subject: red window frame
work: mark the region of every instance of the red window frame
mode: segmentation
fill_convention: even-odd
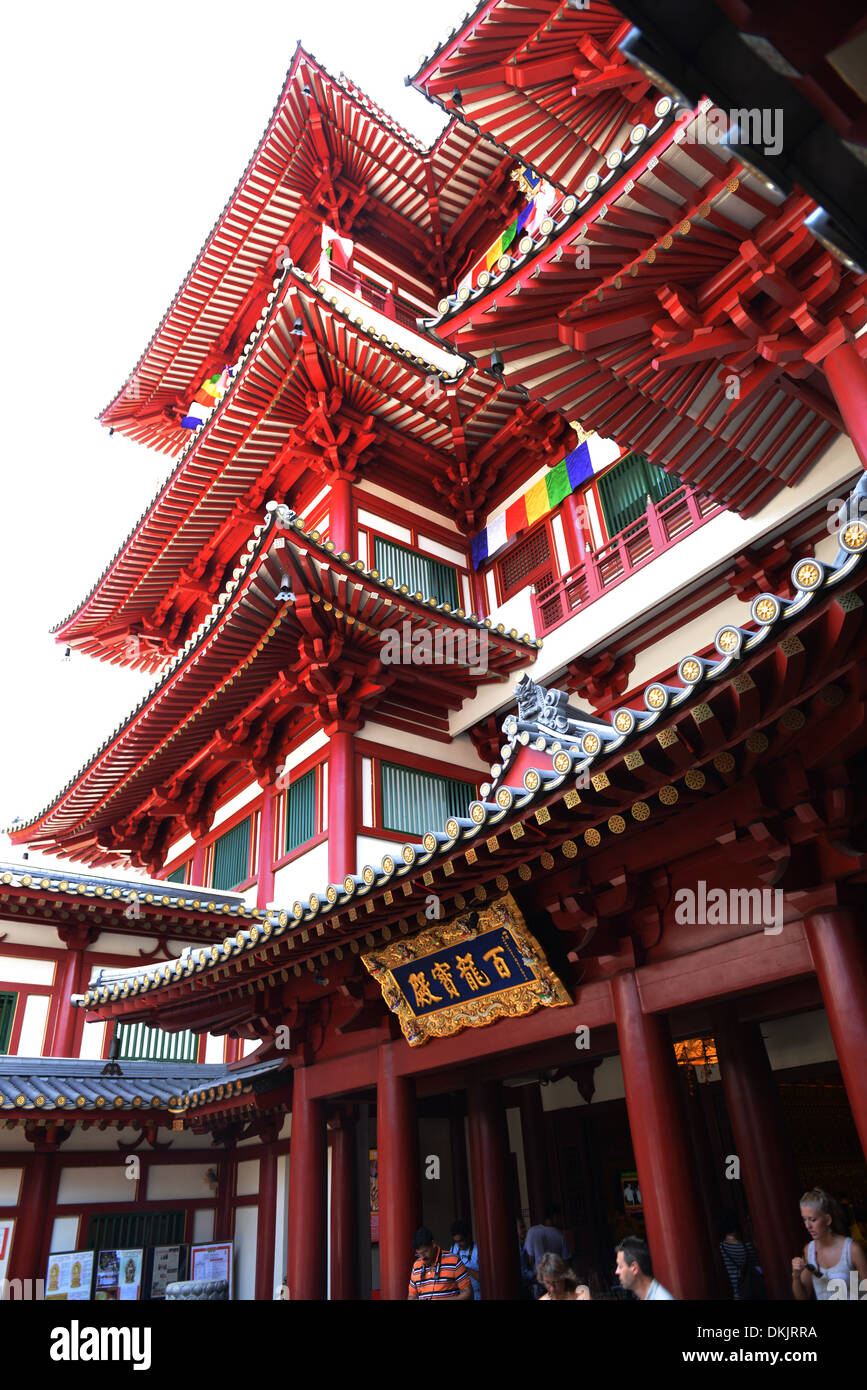
[[[538,583],[539,577],[549,575],[552,581],[560,577],[560,569],[550,516],[543,519],[518,540],[503,554],[496,558],[495,568],[498,602],[503,603],[532,584]],[[548,556],[522,575],[519,581],[507,583],[504,576],[504,568],[510,560],[513,560],[520,549],[538,542],[538,538],[544,534],[547,540]]]

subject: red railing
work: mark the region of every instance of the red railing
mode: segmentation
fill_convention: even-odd
[[[352,272],[330,265],[327,278],[335,285],[343,288],[355,297],[368,304],[373,309],[415,332],[419,332],[415,314],[422,312],[414,310],[408,305],[394,296],[392,292]]]
[[[588,550],[584,560],[567,574],[538,590],[531,598],[537,636],[544,636],[702,525],[723,509],[715,500],[701,496],[684,485],[656,503],[648,501],[646,512],[595,553]]]

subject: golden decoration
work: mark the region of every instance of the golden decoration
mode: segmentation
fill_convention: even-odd
[[[646,700],[651,709],[660,709],[666,704],[666,693],[663,687],[656,685],[650,687],[646,693]]]
[[[478,912],[476,922],[460,916],[429,929],[408,940],[392,943],[374,954],[362,955],[364,966],[380,986],[385,1003],[397,1017],[409,1046],[419,1046],[433,1038],[450,1036],[468,1027],[483,1027],[501,1018],[526,1016],[540,1007],[563,1007],[573,1003],[570,994],[548,964],[542,947],[530,932],[514,899],[509,893]],[[495,932],[502,944],[496,949],[505,971],[503,988],[474,998],[463,999],[427,1013],[417,1014],[392,972],[398,967],[418,962],[420,970],[409,986],[416,994],[415,1008],[447,995],[447,988],[439,984],[437,996],[428,987],[435,957],[447,949]],[[533,979],[506,984],[519,962],[523,973],[530,972]],[[491,984],[493,971],[478,983]],[[468,966],[478,980],[479,967]],[[440,978],[450,978],[448,970]]]
[[[781,726],[788,731],[797,731],[804,727],[806,721],[806,717],[801,709],[790,709],[785,712],[780,721]]]
[[[657,741],[663,750],[678,743],[678,736],[675,729],[663,729],[656,735]]]
[[[575,841],[570,839],[563,842],[561,848],[564,856],[568,859],[572,859],[576,857],[578,853],[578,849]]]
[[[677,802],[679,795],[678,788],[672,785],[668,785],[660,788],[658,794],[660,802],[664,805],[672,805]]]
[[[755,616],[759,622],[766,624],[773,622],[776,618],[779,610],[779,604],[773,597],[761,597],[756,602],[754,608]]]
[[[624,759],[624,765],[628,771],[632,771],[636,770],[644,765],[644,760],[642,754],[636,750],[625,754]]]
[[[581,804],[581,798],[579,793],[574,790],[568,790],[564,797],[564,803],[567,809],[574,809]]]
[[[518,869],[519,878],[525,882],[530,880],[533,875],[529,866],[525,864],[521,864]]]
[[[589,847],[594,848],[598,846],[601,842],[601,834],[596,828],[589,828],[584,833],[584,841]]]
[[[737,649],[740,639],[739,634],[734,628],[727,628],[720,633],[717,642],[718,648],[724,652],[731,652]]]
[[[594,790],[601,791],[609,787],[610,783],[609,779],[606,773],[599,773],[592,776],[591,780]]]
[[[735,767],[735,759],[731,752],[725,751],[716,755],[713,760],[714,766],[718,772],[725,774],[732,772]]]
[[[608,819],[608,826],[612,833],[617,834],[623,833],[626,828],[626,821],[621,815],[614,815]]]
[[[486,844],[488,851],[492,853],[497,851],[499,848],[499,843],[496,837],[493,836],[487,839]]]
[[[504,875],[501,874],[496,876],[495,882],[498,889],[502,892],[507,892],[509,887],[508,878]]]
[[[845,528],[842,538],[843,545],[853,550],[861,550],[867,543],[867,528],[862,522],[854,522]]]
[[[512,824],[510,828],[511,835],[513,839],[517,840],[524,837],[525,833],[524,827],[522,823]]]
[[[705,774],[700,769],[690,769],[685,775],[685,784],[691,790],[699,790],[704,787],[706,780]]]
[[[547,850],[541,854],[541,861],[542,868],[546,871],[550,871],[554,866],[554,860],[552,855]]]
[[[699,662],[693,658],[689,658],[681,663],[681,675],[683,679],[689,683],[694,683],[700,679],[702,672],[702,668]]]
[[[636,821],[642,822],[647,820],[650,815],[650,807],[645,801],[637,801],[631,808],[631,814]]]
[[[541,807],[536,810],[535,815],[536,822],[541,825],[550,822],[550,812],[547,807]]]
[[[475,864],[477,861],[477,854],[474,848],[470,848],[465,853],[465,859],[468,864]]]
[[[556,754],[553,760],[554,770],[561,774],[567,774],[571,765],[571,760],[568,754],[561,751]]]
[[[804,562],[797,569],[795,577],[796,582],[799,587],[808,589],[813,587],[819,582],[820,576],[820,571],[817,565],[812,562]]]

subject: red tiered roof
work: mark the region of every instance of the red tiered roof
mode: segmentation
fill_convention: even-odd
[[[646,78],[627,62],[616,47],[631,25],[608,0],[593,0],[585,10],[572,9],[560,0],[521,0],[507,5],[498,0],[485,0],[464,24],[460,32],[438,48],[413,77],[412,84],[450,111],[456,113],[566,192],[574,189],[595,168],[618,134],[646,118],[656,96]]]

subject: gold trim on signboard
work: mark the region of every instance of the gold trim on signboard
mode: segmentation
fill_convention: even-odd
[[[522,914],[510,893],[471,913],[464,913],[407,939],[390,943],[375,953],[362,955],[363,964],[380,986],[385,1003],[398,1019],[405,1037],[411,1046],[421,1045],[431,1038],[449,1036],[468,1027],[483,1027],[501,1018],[525,1016],[540,1007],[561,1007],[573,1003],[570,994],[548,964],[544,951],[527,927]],[[427,959],[447,949],[498,929],[508,933],[521,957],[522,963],[534,976],[533,980],[473,999],[462,1000],[441,1009],[419,1016],[414,1011],[392,973],[396,967]]]

